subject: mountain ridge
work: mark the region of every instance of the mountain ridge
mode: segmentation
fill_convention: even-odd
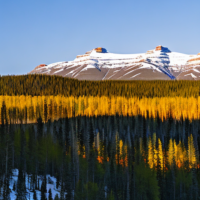
[[[155,47],[155,49],[147,51],[146,53],[134,54],[119,54],[109,53],[105,48],[99,47],[87,52],[82,55],[77,55],[73,61],[61,62],[53,63],[48,65],[44,64],[40,64],[33,70],[28,74],[36,74],[59,75],[64,77],[75,78],[81,80],[175,80],[173,79],[182,80],[200,80],[200,52],[196,55],[189,55],[170,51],[167,47],[160,46]]]

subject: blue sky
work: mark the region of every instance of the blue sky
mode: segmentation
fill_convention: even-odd
[[[102,0],[100,1],[84,0],[6,0],[0,0],[0,75],[15,74],[25,74],[29,72],[38,65],[43,63],[48,64],[55,62],[73,60],[76,55],[85,53],[87,51],[99,46],[104,47],[109,51],[115,53],[142,53],[159,45],[167,46],[172,51],[193,54],[200,52],[200,0],[170,0],[166,1],[156,0],[125,0],[121,1],[115,0]]]

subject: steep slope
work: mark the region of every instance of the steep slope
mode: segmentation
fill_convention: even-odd
[[[186,65],[182,67],[181,73],[177,76],[177,80],[200,80],[200,54],[198,54],[194,56],[191,56],[189,60],[187,61]]]
[[[56,75],[67,77],[75,78],[81,80],[168,80],[177,78],[180,79],[190,79],[189,76],[185,76],[187,72],[187,70],[195,68],[200,64],[200,55],[194,56],[179,53],[171,52],[167,47],[158,46],[153,50],[147,51],[146,53],[136,54],[116,54],[110,53],[104,48],[97,48],[82,55],[78,55],[74,61],[53,63],[49,65],[42,64],[38,66],[32,71],[29,73]],[[191,74],[190,70],[187,74]]]

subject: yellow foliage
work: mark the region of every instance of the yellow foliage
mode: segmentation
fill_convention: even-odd
[[[148,112],[150,117],[154,118],[158,115],[162,120],[167,119],[169,115],[178,120],[182,117],[184,119],[188,118],[191,120],[195,119],[199,119],[200,115],[200,97],[196,98],[192,97],[187,98],[179,97],[173,97],[149,98],[143,97],[145,98],[140,99],[136,97],[127,98],[118,96],[119,97],[109,97],[103,96],[101,97],[97,96],[93,97],[93,96],[86,97],[82,96],[78,97],[50,96],[0,96],[0,108],[2,109],[3,102],[6,107],[6,113],[7,121],[13,123],[19,123],[21,119],[30,123],[36,122],[37,118],[42,117],[44,122],[50,119],[54,120],[60,118],[66,117],[87,116],[114,115],[133,116],[140,115],[146,117]],[[0,111],[0,118],[5,118],[5,116],[1,116],[2,114]],[[14,112],[16,121],[12,118]]]

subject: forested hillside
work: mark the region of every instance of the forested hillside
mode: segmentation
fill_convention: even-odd
[[[200,99],[199,95],[200,81],[82,81],[57,76],[37,75],[26,75],[22,76],[8,76],[0,77],[0,158],[1,162],[0,169],[0,199],[14,199],[18,200],[27,199],[41,200],[50,199],[59,200],[68,199],[79,200],[83,199],[94,200],[107,199],[137,200],[152,199],[156,200],[177,199],[197,199],[200,191],[199,187],[200,183],[199,137],[200,129],[199,123],[200,115]]]
[[[0,199],[8,200],[10,195],[17,196],[17,200],[24,200],[27,193],[31,195],[26,199],[42,200],[46,200],[45,196],[50,196],[48,192],[53,179],[52,191],[56,191],[60,196],[59,200],[69,199],[78,200],[148,200],[167,200],[172,199],[181,200],[198,199],[200,178],[199,141],[199,132],[200,134],[199,120],[183,120],[177,121],[172,119],[162,120],[158,118],[146,118],[139,115],[134,117],[112,116],[86,117],[80,117],[60,119],[54,122],[49,121],[44,124],[39,120],[37,124],[0,126],[0,159],[1,161],[0,170],[0,188],[4,188],[0,194]],[[13,175],[13,169],[18,169],[19,173]],[[38,198],[32,198],[34,193],[37,193]]]
[[[22,76],[4,76],[0,77],[0,95],[10,95],[14,96],[19,95],[30,95],[34,96],[49,95],[55,95],[74,96],[78,97],[79,96],[117,96],[134,97],[132,96],[141,97],[172,97],[176,96],[187,97],[199,97],[200,81],[80,81],[75,79],[65,78],[59,76],[37,75],[24,75]]]

